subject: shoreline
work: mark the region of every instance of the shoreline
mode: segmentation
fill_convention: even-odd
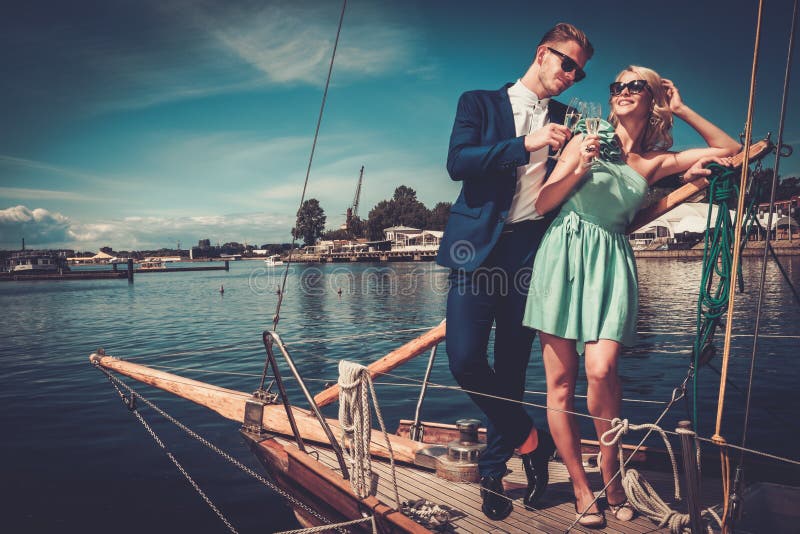
[[[704,246],[702,242],[693,247],[686,249],[656,250],[638,250],[634,249],[634,257],[638,259],[659,258],[696,259],[702,259],[704,250]],[[776,256],[800,256],[800,239],[795,239],[791,241],[785,240],[775,241],[771,241],[770,244]],[[742,257],[763,257],[764,251],[764,241],[748,241],[742,252]]]

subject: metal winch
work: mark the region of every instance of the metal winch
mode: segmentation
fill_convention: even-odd
[[[481,422],[476,419],[461,419],[455,422],[459,433],[459,438],[447,444],[447,453],[436,457],[436,475],[449,481],[464,482],[479,482],[478,460],[482,452],[486,447],[486,443],[480,443],[478,437],[478,429]]]

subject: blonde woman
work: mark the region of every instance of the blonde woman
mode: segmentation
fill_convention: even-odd
[[[621,388],[616,366],[623,346],[633,344],[638,307],[638,288],[635,261],[625,233],[649,186],[665,177],[683,172],[692,179],[709,173],[702,166],[711,161],[729,165],[729,156],[739,151],[739,144],[684,103],[675,85],[649,68],[631,66],[622,71],[610,86],[610,122],[602,121],[597,135],[585,135],[586,127],[579,122],[579,133],[568,143],[554,172],[542,189],[535,204],[538,213],[545,214],[563,203],[561,210],[544,237],[537,254],[523,323],[540,332],[547,383],[548,422],[555,442],[572,479],[577,512],[582,526],[603,528],[606,518],[596,503],[581,462],[579,427],[573,415],[575,384],[578,371],[578,353],[584,353],[588,384],[587,403],[598,437],[610,428],[610,420],[620,414]],[[609,510],[618,520],[630,520],[634,515],[618,477],[611,481],[619,467],[616,449],[603,446],[601,467],[605,483],[612,481],[605,492]],[[673,117],[683,120],[703,137],[708,147],[671,152]]]

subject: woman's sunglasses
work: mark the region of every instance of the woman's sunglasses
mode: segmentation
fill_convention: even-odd
[[[630,94],[640,94],[645,88],[649,88],[647,81],[642,79],[637,79],[625,83],[617,81],[610,84],[610,92],[612,96],[616,96],[622,93],[627,88]]]
[[[561,60],[561,68],[563,72],[568,73],[575,70],[574,81],[578,82],[585,78],[586,74],[577,64],[573,59],[561,52],[550,47],[546,47],[549,51],[558,56]]]

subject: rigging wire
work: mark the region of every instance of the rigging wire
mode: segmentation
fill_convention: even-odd
[[[190,350],[166,353],[161,352],[134,356],[114,356],[118,359],[132,362],[148,359],[173,359],[173,361],[210,353],[237,352],[244,352],[251,351],[254,356],[261,356],[263,344],[245,341],[240,343],[218,345]],[[429,326],[405,329],[376,332],[355,333],[323,338],[306,338],[291,342],[294,347],[300,347],[322,343],[354,340],[358,339],[383,337],[385,342],[400,339],[398,334],[420,332],[429,330]],[[638,331],[637,336],[648,335],[687,337],[691,335],[686,332],[674,331]],[[760,334],[759,339],[790,339],[800,340],[800,335],[780,334]],[[648,347],[647,354],[686,354],[688,350],[682,349],[677,351],[655,350]],[[731,334],[732,339],[754,337],[751,333]],[[307,351],[308,356],[318,357]],[[636,351],[636,346],[631,350]]]
[[[600,420],[608,422],[612,420],[577,412],[555,409],[542,404],[516,400],[468,390],[463,390],[459,387],[433,383],[429,383],[429,388],[433,388],[463,392],[473,395],[479,395],[515,403],[525,406],[547,410],[554,410],[593,420]],[[800,466],[800,460],[795,460],[748,448],[725,443],[724,448],[739,450],[794,465]],[[158,376],[159,379],[165,382],[172,382],[178,384],[189,384],[195,387],[211,390],[219,390],[219,386],[205,385],[200,382],[193,381],[176,375],[176,378]],[[420,382],[420,380],[407,377],[401,377],[387,372],[382,375],[406,380]],[[712,438],[704,438],[698,435],[697,439],[710,443],[715,443]],[[240,394],[243,400],[251,397],[250,395],[236,391],[230,393]],[[677,436],[678,434],[672,431],[664,430],[667,434]],[[148,374],[144,371],[140,371],[141,376],[157,376]],[[298,407],[293,408],[307,413],[308,411]],[[381,448],[380,444],[376,444],[377,448]],[[665,403],[671,404],[672,400]]]
[[[225,371],[211,370],[193,367],[178,367],[162,365],[149,365],[148,367],[154,369],[174,371],[193,372],[202,374],[231,376],[254,377],[259,378],[261,374],[229,371]],[[383,386],[415,388],[418,387],[419,383],[410,383],[408,377],[397,376],[396,378],[407,380],[404,382],[386,382],[381,380],[377,382]],[[623,402],[664,405],[667,401],[658,401],[642,399],[622,398]],[[333,382],[333,379],[317,378],[305,378],[304,381],[309,382],[320,382],[326,384]],[[533,395],[546,396],[546,391],[525,390],[524,393]],[[431,387],[442,389],[460,389],[450,386],[433,384]],[[297,380],[292,376],[284,377],[284,381],[292,381]],[[586,398],[586,395],[575,394],[575,398]]]
[[[241,470],[289,501],[293,505],[302,509],[319,519],[325,523],[331,523],[326,517],[285,491],[280,487],[244,464],[184,424],[136,391],[132,387],[103,367],[98,364],[94,366],[104,374],[115,388],[125,404],[140,421],[157,442],[161,442],[135,407],[135,399],[139,399],[164,418],[193,438]],[[208,504],[228,526],[228,522],[202,492],[187,473],[173,460],[173,462],[201,495]],[[130,393],[130,397],[126,399],[119,387],[126,389]],[[158,443],[165,449],[162,443]]]
[[[735,287],[740,257],[740,247],[742,228],[741,222],[744,218],[744,192],[746,188],[749,165],[745,164],[742,167],[736,215],[737,223],[735,229],[727,316],[720,382],[717,414],[715,432],[712,439],[718,446],[727,443],[721,433],[722,417],[724,405],[726,381],[730,354],[731,337],[735,305]],[[752,136],[752,120],[754,109],[756,76],[757,72],[763,14],[763,0],[759,0],[757,14],[756,31],[751,73],[748,108],[744,136],[744,163],[749,161],[750,144]],[[720,447],[721,475],[723,487],[723,501],[722,530],[723,534],[728,532],[729,501],[731,485],[730,476],[730,462],[726,449]]]
[[[777,144],[772,180],[767,225],[767,229],[771,229],[777,184],[784,130],[791,65],[798,12],[798,0],[794,0],[793,11],[786,62]],[[770,232],[767,230],[764,248],[756,312],[753,343],[746,394],[745,412],[744,416],[741,443],[742,449],[746,446],[752,396],[752,391],[756,358],[757,353],[766,275],[766,267],[770,245]],[[744,461],[744,450],[740,452],[734,480],[732,496],[736,496],[743,479]],[[732,507],[732,515],[736,516],[735,500]]]
[[[737,223],[735,229],[729,294],[727,315],[729,319],[725,325],[725,336],[723,353],[722,374],[720,381],[720,385],[715,435],[721,443],[725,440],[721,435],[722,414],[724,406],[725,388],[725,382],[730,354],[730,343],[735,305],[735,287],[740,257],[739,244],[741,240],[741,221],[744,215],[744,197],[743,193],[746,188],[749,165],[742,165],[737,210]],[[748,162],[752,135],[752,120],[754,109],[756,72],[757,74],[763,12],[763,0],[759,0],[754,50],[751,73],[750,90],[744,137],[743,161]]]
[[[296,220],[295,225],[297,224],[297,219],[304,203],[311,169],[314,155],[324,111],[335,58],[347,3],[347,0],[343,0],[336,36],[334,43],[324,90],[317,121],[305,178]],[[295,232],[292,232],[292,238],[291,245],[285,268],[280,292],[273,321],[273,331],[277,331],[278,323],[280,319],[280,310],[286,288],[287,280],[293,252],[296,241]]]

